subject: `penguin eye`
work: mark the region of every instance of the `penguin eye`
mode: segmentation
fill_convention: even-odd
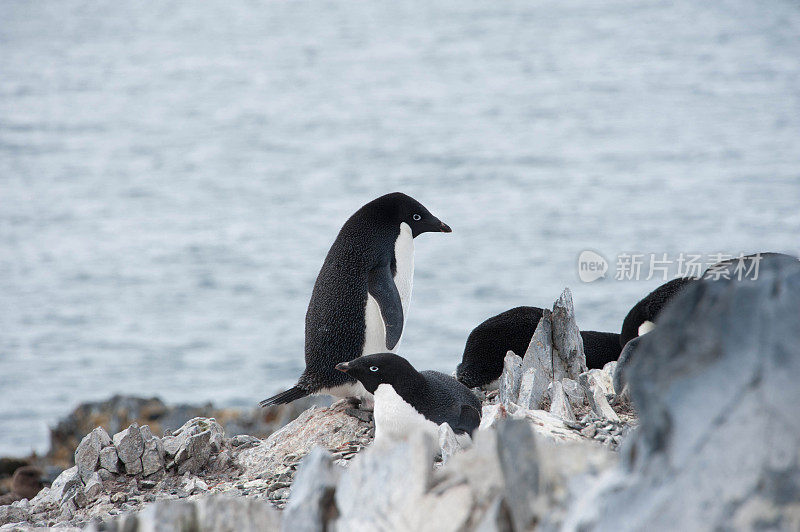
[[[421,220],[421,215],[417,214],[413,214],[412,219],[413,217],[413,220],[417,221]]]
[[[373,372],[377,372],[379,368],[376,366],[372,366],[368,369]]]

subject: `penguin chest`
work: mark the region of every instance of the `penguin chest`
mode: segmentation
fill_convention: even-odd
[[[393,279],[399,294],[403,311],[404,326],[407,319],[413,283],[414,263],[414,252],[413,235],[410,227],[405,223],[401,223],[400,231],[394,246],[396,269]],[[383,352],[396,352],[399,347],[400,341],[393,349],[389,350],[386,345],[386,335],[385,324],[378,304],[372,295],[368,294],[365,312],[365,338],[361,355]]]
[[[400,439],[404,439],[409,435],[418,431],[424,431],[438,438],[438,425],[428,419],[402,398],[390,384],[383,383],[378,386],[374,394],[375,441],[379,442],[388,440],[393,441]]]

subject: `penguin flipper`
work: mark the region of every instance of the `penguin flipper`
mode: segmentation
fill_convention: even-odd
[[[465,433],[471,435],[475,429],[477,429],[480,424],[481,418],[481,414],[475,407],[465,404],[461,406],[459,418],[458,422],[452,427],[455,433]]]
[[[371,269],[368,276],[368,292],[375,299],[381,311],[386,331],[386,345],[389,350],[394,349],[401,337],[403,328],[403,311],[401,299],[393,278],[389,264]]]

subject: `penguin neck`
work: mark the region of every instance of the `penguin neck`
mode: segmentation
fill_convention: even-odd
[[[404,375],[402,379],[398,379],[390,385],[395,389],[397,394],[401,396],[404,400],[412,405],[416,403],[416,399],[420,398],[425,392],[427,388],[427,382],[421,373],[413,369],[412,371]]]

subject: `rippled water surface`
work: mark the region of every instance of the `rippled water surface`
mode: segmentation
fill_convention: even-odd
[[[343,220],[364,202],[393,189],[410,193],[455,229],[451,235],[427,234],[418,238],[414,298],[401,350],[417,367],[453,371],[469,330],[488,316],[522,303],[548,307],[566,285],[573,290],[580,326],[617,332],[628,308],[660,281],[580,283],[575,264],[580,250],[595,249],[612,261],[621,252],[681,252],[800,251],[800,6],[791,1],[400,1],[148,3],[8,0],[0,8],[0,455],[46,449],[47,426],[78,403],[118,392],[160,396],[166,400],[248,405],[293,382],[302,369],[304,313],[316,273]]]

